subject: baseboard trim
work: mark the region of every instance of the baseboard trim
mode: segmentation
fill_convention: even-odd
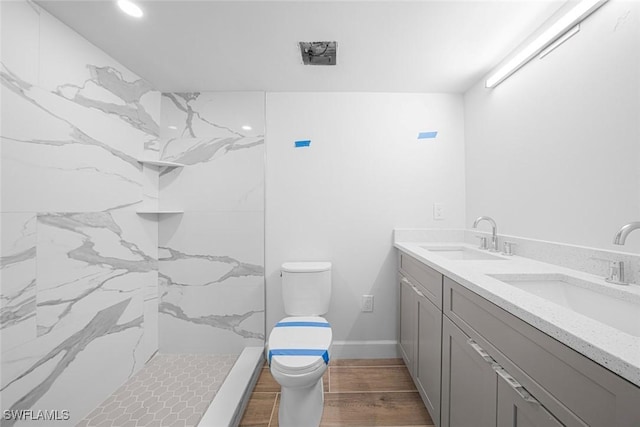
[[[400,357],[397,346],[397,341],[393,340],[366,340],[362,341],[333,341],[331,349],[331,359],[351,359],[396,358]]]

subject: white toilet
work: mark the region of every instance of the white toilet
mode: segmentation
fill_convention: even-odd
[[[329,363],[332,332],[330,325],[321,315],[327,313],[331,294],[331,262],[286,262],[281,267],[283,297],[285,313],[292,317],[286,317],[276,324],[268,338],[268,357],[272,376],[281,386],[281,396],[279,408],[279,424],[283,427],[317,427],[320,423],[323,410],[323,386],[322,377]]]

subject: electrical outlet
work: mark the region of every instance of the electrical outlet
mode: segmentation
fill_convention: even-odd
[[[372,312],[373,310],[374,296],[372,295],[363,295],[362,298],[362,312]]]
[[[434,203],[433,206],[433,219],[436,220],[443,220],[445,217],[445,208],[444,203]]]

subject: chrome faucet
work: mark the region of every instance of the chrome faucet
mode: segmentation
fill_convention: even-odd
[[[498,246],[497,231],[497,226],[495,221],[491,217],[485,216],[480,216],[475,220],[473,224],[473,228],[477,228],[479,222],[483,221],[487,221],[491,224],[492,228],[492,234],[491,243],[489,249],[490,252],[499,252]]]
[[[624,245],[627,237],[633,230],[640,229],[640,222],[632,222],[627,224],[620,228],[620,229],[616,234],[614,238],[613,243],[617,245]]]
[[[627,285],[628,283],[625,276],[625,266],[623,261],[609,261],[609,275],[605,280],[610,283],[622,285]],[[613,243],[617,245],[624,245],[627,237],[633,230],[640,229],[640,222],[632,222],[621,227],[614,237]]]

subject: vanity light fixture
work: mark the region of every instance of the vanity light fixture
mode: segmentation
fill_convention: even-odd
[[[609,0],[582,0],[520,51],[488,77],[485,83],[486,88],[493,88],[499,84],[564,34],[571,30],[592,13]]]
[[[130,16],[137,18],[141,18],[143,16],[143,12],[141,8],[136,4],[129,0],[118,0],[117,3],[118,7],[125,13]]]
[[[246,131],[248,131],[252,130],[252,127],[248,125],[243,125],[241,128]]]

